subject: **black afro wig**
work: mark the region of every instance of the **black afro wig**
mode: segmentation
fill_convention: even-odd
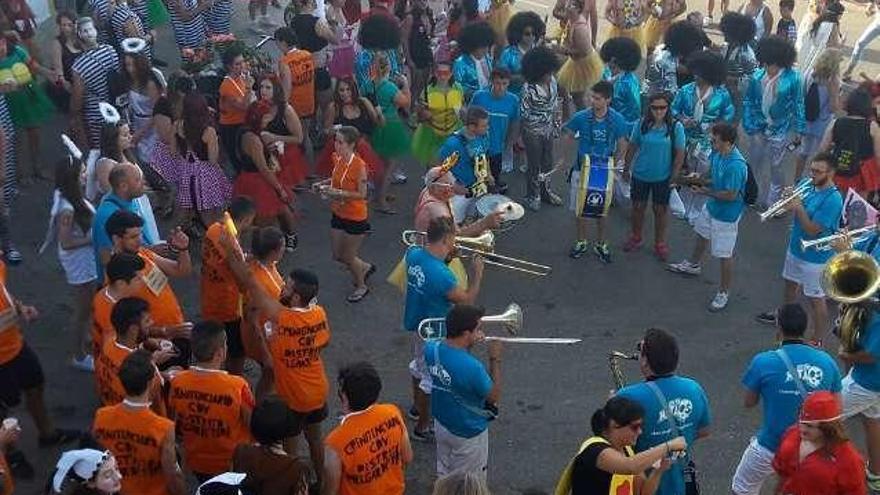
[[[726,76],[726,65],[722,57],[714,52],[706,51],[700,51],[691,54],[686,61],[686,66],[693,75],[702,79],[713,86],[718,86],[724,83]]]
[[[532,11],[522,11],[516,13],[510,18],[506,28],[506,37],[510,45],[516,45],[521,41],[523,32],[526,28],[531,27],[534,32],[536,41],[544,36],[545,32],[545,24],[539,15]]]
[[[752,18],[743,14],[736,12],[726,12],[721,19],[719,27],[726,41],[734,45],[743,45],[749,42],[754,38],[756,31],[756,26]]]
[[[688,21],[679,21],[670,25],[664,36],[664,41],[665,49],[675,57],[685,58],[695,51],[702,49],[705,35],[701,28]]]
[[[641,47],[633,40],[626,37],[616,37],[608,39],[601,47],[600,52],[600,57],[606,64],[613,63],[622,70],[629,72],[637,69],[641,61]]]
[[[457,40],[458,46],[463,53],[469,54],[478,49],[491,47],[495,41],[495,33],[491,26],[484,21],[469,24],[462,28]]]
[[[555,52],[550,48],[542,46],[538,46],[526,52],[521,61],[522,67],[522,74],[525,80],[530,83],[537,83],[548,74],[555,73],[560,67],[561,63]]]
[[[797,54],[795,47],[786,39],[782,37],[773,35],[765,38],[759,41],[756,51],[756,60],[763,65],[775,65],[781,68],[791,68],[796,60]]]
[[[400,46],[401,40],[401,32],[396,20],[387,15],[377,13],[368,16],[362,20],[358,35],[358,42],[364,49],[379,50],[389,50],[396,49]]]

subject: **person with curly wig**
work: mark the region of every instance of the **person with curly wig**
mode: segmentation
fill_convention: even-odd
[[[525,80],[520,101],[520,112],[522,139],[527,157],[526,184],[526,206],[535,212],[540,209],[542,201],[555,206],[561,205],[561,198],[552,190],[550,181],[546,179],[542,180],[540,175],[549,173],[554,168],[554,142],[560,134],[563,101],[560,97],[558,84],[554,75],[560,66],[555,52],[547,47],[539,46],[524,54],[522,61],[522,73]]]
[[[461,85],[465,93],[465,101],[469,102],[472,96],[477,90],[489,88],[490,78],[493,62],[490,50],[494,43],[494,33],[490,25],[485,22],[478,22],[464,27],[458,37],[458,46],[461,53],[453,63],[453,72],[455,80]]]
[[[703,175],[709,171],[709,156],[712,150],[709,130],[717,122],[732,122],[735,111],[731,97],[724,85],[725,78],[724,61],[719,55],[706,51],[701,51],[692,54],[687,61],[687,67],[694,76],[695,80],[681,88],[673,101],[671,110],[673,117],[684,125],[686,136],[686,173]],[[692,224],[701,212],[707,196],[693,193],[689,188],[682,188],[679,193],[685,206],[685,218]]]
[[[459,115],[461,109],[464,105],[464,89],[453,79],[451,64],[447,61],[439,60],[435,63],[434,77],[418,105],[418,117],[420,122],[413,136],[412,151],[416,159],[424,165],[428,166],[433,162],[438,151],[448,136],[460,128],[462,124]]]
[[[664,35],[664,43],[658,46],[652,51],[647,64],[645,75],[644,94],[649,95],[664,92],[673,97],[686,82],[679,78],[680,68],[689,55],[703,48],[702,38],[706,35],[700,27],[687,21],[679,21],[670,25]]]
[[[685,0],[660,0],[654,3],[654,8],[649,11],[649,16],[644,28],[644,39],[647,53],[652,53],[660,41],[665,38],[665,34],[675,19],[685,13],[687,8],[687,4]]]
[[[607,35],[608,39],[620,37],[625,37],[634,41],[639,48],[640,53],[644,51],[645,47],[644,31],[643,27],[647,20],[650,12],[650,9],[648,0],[612,0],[607,3],[605,10],[605,18],[611,25]]]
[[[775,36],[769,36],[758,43],[756,55],[762,68],[756,71],[749,83],[743,102],[743,127],[749,138],[749,162],[758,178],[760,195],[758,200],[760,206],[766,207],[778,201],[786,180],[782,164],[787,154],[789,145],[800,146],[805,129],[805,118],[803,82],[800,72],[792,67],[796,57],[794,46],[785,39]]]
[[[795,163],[795,176],[796,180],[800,178],[809,159],[816,154],[823,136],[831,121],[841,110],[841,91],[840,68],[843,58],[842,54],[837,49],[829,49],[819,56],[810,72],[805,75],[806,82],[805,109],[806,128],[803,142],[798,151]]]
[[[559,71],[558,80],[560,85],[572,99],[577,110],[585,108],[584,94],[592,85],[600,79],[602,72],[602,63],[594,47],[596,42],[591,38],[590,30],[584,14],[584,0],[568,0],[566,12],[568,21],[565,35],[562,41],[561,51],[568,57]]]
[[[400,59],[398,49],[401,43],[401,29],[395,17],[377,13],[368,15],[362,20],[358,34],[358,42],[361,48],[355,58],[355,76],[360,94],[376,104],[377,82],[374,60],[379,53],[383,53],[388,61],[391,76],[396,76],[403,73],[403,63]]]
[[[546,27],[540,16],[532,11],[523,11],[513,15],[507,25],[506,32],[508,45],[501,52],[495,67],[507,70],[511,76],[509,91],[520,97],[523,81],[521,61],[526,52],[536,46],[538,40],[544,39]]]
[[[742,96],[746,89],[749,81],[758,65],[751,43],[755,35],[755,25],[751,18],[736,12],[726,12],[720,20],[720,29],[724,37],[726,45],[722,51],[722,56],[726,62],[727,70],[726,86],[732,97],[737,113],[734,121],[739,121],[742,111]]]
[[[601,59],[606,65],[601,79],[611,81],[614,87],[612,103],[612,108],[621,114],[630,125],[634,125],[642,118],[641,103],[641,86],[639,78],[635,73],[641,61],[641,51],[636,42],[626,37],[616,37],[608,40],[603,44],[600,50]]]

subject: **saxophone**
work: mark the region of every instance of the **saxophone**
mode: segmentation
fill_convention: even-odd
[[[608,355],[609,366],[615,386],[615,391],[623,388],[626,384],[626,379],[620,364],[620,360],[638,360],[640,356],[636,353],[629,354],[618,351],[611,351]]]

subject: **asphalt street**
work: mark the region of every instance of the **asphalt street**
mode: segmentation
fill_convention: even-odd
[[[604,266],[591,255],[575,261],[566,256],[573,236],[573,218],[562,208],[547,207],[536,213],[529,212],[513,230],[498,236],[497,252],[551,265],[554,271],[548,277],[538,278],[488,267],[479,301],[491,314],[501,312],[513,300],[522,306],[525,316],[524,336],[580,337],[584,341],[576,346],[510,345],[504,349],[501,415],[490,427],[490,485],[494,494],[551,493],[558,475],[589,429],[589,415],[606,400],[612,385],[606,357],[610,350],[630,351],[647,327],[662,327],[677,335],[681,349],[680,373],[696,378],[710,395],[713,435],[697,444],[695,455],[705,494],[727,494],[731,476],[742,451],[759,423],[759,412],[743,409],[740,376],[754,353],[773,345],[773,329],[754,322],[753,316],[780,303],[782,288],[780,274],[788,233],[787,219],[761,223],[752,211],[740,223],[734,287],[729,308],[715,315],[706,310],[719,279],[717,262],[707,264],[702,277],[688,278],[668,273],[647,249],[628,255],[619,250],[628,231],[628,206],[616,205],[610,214],[609,231],[615,262]],[[357,305],[344,301],[351,289],[348,275],[332,261],[329,248],[329,210],[315,195],[301,194],[300,248],[284,260],[283,270],[299,267],[315,270],[321,279],[319,301],[328,310],[333,338],[325,353],[326,370],[331,379],[343,363],[366,359],[378,367],[384,383],[382,400],[408,408],[411,386],[406,368],[410,353],[408,337],[401,329],[402,299],[383,279],[404,253],[399,232],[411,228],[413,203],[418,192],[421,167],[409,163],[409,184],[395,187],[397,216],[372,216],[373,231],[365,243],[362,257],[380,268],[369,296]],[[43,241],[52,188],[45,182],[23,189],[14,210],[13,233],[27,260],[9,271],[11,293],[40,309],[42,319],[25,329],[26,338],[40,356],[47,375],[46,398],[59,425],[87,429],[97,404],[92,375],[73,370],[66,362],[73,341],[66,328],[71,309],[62,272],[53,251],[37,258],[36,247]],[[17,494],[37,494],[61,450],[38,449],[33,424],[21,408],[14,413],[23,423],[22,446],[37,467],[38,481],[18,484]],[[429,494],[434,475],[434,445],[415,443],[415,461],[407,470],[407,494]],[[42,167],[47,170],[61,154],[59,135],[67,120],[60,117],[43,134]],[[673,261],[691,252],[694,234],[686,224],[675,219],[669,229]],[[189,319],[198,319],[197,279],[171,281]],[[858,6],[849,2],[842,26],[850,46],[868,21]],[[167,27],[162,30],[157,53],[166,61],[177,59]],[[513,199],[520,199],[525,191],[521,175],[517,173],[507,176]],[[245,4],[239,1],[236,22],[246,37],[255,39],[257,34],[247,29]],[[517,7],[547,12],[549,1],[518,0]],[[875,72],[880,58],[875,46],[867,51],[864,69]],[[629,381],[641,379],[635,362],[623,364]],[[334,392],[330,394],[332,417],[340,410]],[[556,188],[563,191],[562,174],[556,174]],[[806,5],[800,1],[795,15],[798,20]],[[689,8],[706,8],[702,0]],[[607,24],[600,22],[600,41]],[[333,427],[334,420],[327,421],[325,431]]]

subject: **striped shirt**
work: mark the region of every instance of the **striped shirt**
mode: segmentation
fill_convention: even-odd
[[[180,49],[188,48],[192,49],[202,47],[206,44],[206,25],[205,16],[201,13],[197,14],[188,21],[182,20],[172,7],[169,11],[171,23],[174,33],[176,43]],[[179,0],[181,7],[187,11],[194,11],[197,7],[197,0]]]
[[[98,42],[102,44],[109,44],[112,40],[112,32],[110,26],[110,0],[89,0],[88,2],[92,12],[92,17],[94,21],[96,30],[98,31]]]
[[[137,29],[138,33],[136,37],[144,39],[146,35],[146,29],[141,19],[133,9],[127,3],[119,3],[114,10],[110,20],[111,26],[118,44],[130,36],[126,34],[126,28],[129,23],[134,23]],[[143,53],[149,58],[151,58],[151,45],[148,43]]]
[[[152,26],[150,22],[147,0],[129,0],[128,3],[129,7],[135,12],[140,19],[146,32],[152,29]]]
[[[15,128],[4,95],[0,94],[0,132],[3,132],[6,145],[3,149],[5,169],[5,177],[0,177],[3,181],[2,191],[3,199],[7,207],[10,207],[17,193],[16,153],[15,138]]]
[[[229,34],[231,31],[231,19],[233,12],[232,0],[215,0],[211,8],[206,11],[205,20],[206,20],[208,32],[212,35]]]
[[[83,111],[90,145],[94,148],[100,147],[100,137],[103,120],[99,110],[98,103],[102,101],[108,102],[110,97],[109,78],[110,74],[120,69],[120,62],[116,52],[110,45],[100,45],[96,48],[85,52],[73,63],[71,69],[73,74],[81,78],[83,85],[84,102]]]

